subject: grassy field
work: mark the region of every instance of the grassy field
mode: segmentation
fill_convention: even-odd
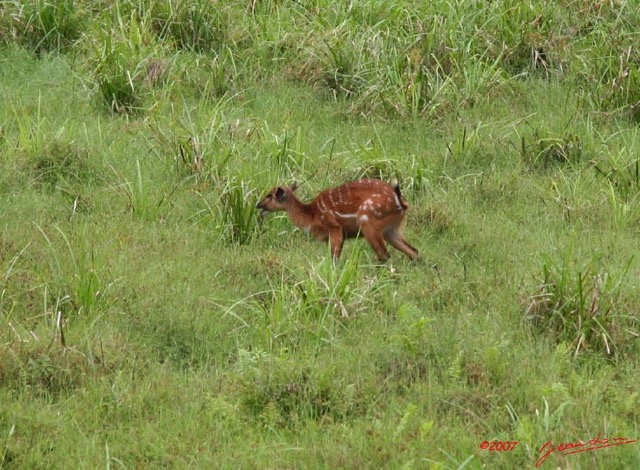
[[[640,10],[636,1],[407,1],[357,0],[345,1],[36,0],[0,3],[0,469],[81,468],[534,468],[544,445],[640,436],[640,150]],[[364,240],[346,242],[341,261],[333,267],[328,246],[308,238],[280,214],[260,222],[254,205],[273,186],[300,181],[299,196],[309,200],[323,189],[365,176],[399,180],[410,206],[404,234],[421,252],[421,261],[412,264],[398,250],[381,266]],[[575,454],[551,453],[541,468],[640,468],[640,442]],[[512,451],[481,449],[483,441],[519,442]]]

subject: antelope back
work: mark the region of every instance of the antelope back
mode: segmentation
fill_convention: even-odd
[[[391,214],[401,214],[409,207],[400,194],[398,187],[379,180],[365,179],[349,183],[336,188],[327,190],[319,194],[314,202],[320,212],[334,212],[337,216],[364,215],[379,217]]]

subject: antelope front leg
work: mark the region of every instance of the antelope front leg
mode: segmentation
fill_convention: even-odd
[[[336,228],[331,230],[329,235],[332,254],[332,256],[334,263],[338,261],[341,253],[344,241],[343,233],[341,228]]]

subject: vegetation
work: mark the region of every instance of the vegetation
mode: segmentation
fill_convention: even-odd
[[[400,468],[513,468],[536,464],[543,444],[640,435],[640,267],[636,253],[640,244],[640,53],[638,49],[640,14],[636,1],[346,1],[33,0],[0,3],[0,468]],[[302,197],[362,176],[399,179],[410,206],[405,233],[423,257],[416,265],[397,252],[382,266],[362,239],[346,243],[339,265],[333,267],[328,247],[295,230],[283,215],[260,221],[254,205],[269,187],[298,180]],[[565,456],[555,451],[544,464],[556,468],[639,468],[640,443]],[[481,450],[484,441],[519,441],[513,452]]]

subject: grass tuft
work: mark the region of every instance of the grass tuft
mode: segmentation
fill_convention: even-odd
[[[50,52],[64,52],[69,50],[80,38],[85,28],[86,21],[84,11],[77,1],[71,0],[36,0],[29,2],[3,2],[2,13],[0,13],[0,24],[5,27],[0,35],[0,40],[7,42],[15,41],[39,55]]]
[[[190,1],[186,0],[162,0],[149,2],[145,7],[151,18],[151,28],[161,40],[167,41],[177,48],[199,52],[219,52],[227,41],[228,32],[230,19],[226,8],[219,4],[205,0]]]
[[[72,396],[77,389],[85,384],[90,375],[92,368],[85,356],[72,348],[49,347],[45,344],[45,340],[36,340],[32,339],[8,350],[6,345],[0,348],[0,358],[2,358],[0,369],[0,380],[18,391],[26,393],[31,396],[53,402],[66,397]]]
[[[74,142],[67,142],[56,140],[46,143],[44,147],[31,156],[33,178],[37,184],[51,188],[66,184],[87,184],[96,178],[96,172],[92,167],[89,150],[81,147]]]
[[[629,259],[622,272],[613,275],[595,259],[584,265],[577,265],[568,258],[559,263],[549,260],[542,263],[543,276],[542,282],[535,293],[530,297],[525,315],[542,332],[550,331],[557,342],[566,342],[572,345],[575,355],[587,351],[599,352],[609,356],[618,355],[624,348],[628,340],[638,338],[638,319],[626,311],[624,294],[622,284],[633,260]]]
[[[257,215],[256,204],[258,201],[258,195],[253,191],[247,191],[247,183],[241,182],[237,183],[233,182],[229,182],[220,193],[220,205],[218,209],[216,221],[217,223],[217,229],[221,237],[231,243],[243,245],[249,243],[252,239],[256,232],[257,224]]]
[[[289,361],[262,356],[257,352],[240,350],[238,356],[241,406],[254,420],[267,429],[299,429],[306,421],[327,422],[339,422],[356,417],[366,410],[367,404],[362,401],[362,393],[352,384],[333,378],[330,370],[317,372],[311,372]]]
[[[49,270],[44,280],[44,315],[53,318],[61,311],[65,313],[91,317],[97,314],[105,303],[111,283],[107,279],[107,275],[98,266],[85,234],[83,234],[77,245],[57,226],[56,231],[61,241],[62,246],[55,242],[40,226],[36,226],[44,239]]]

